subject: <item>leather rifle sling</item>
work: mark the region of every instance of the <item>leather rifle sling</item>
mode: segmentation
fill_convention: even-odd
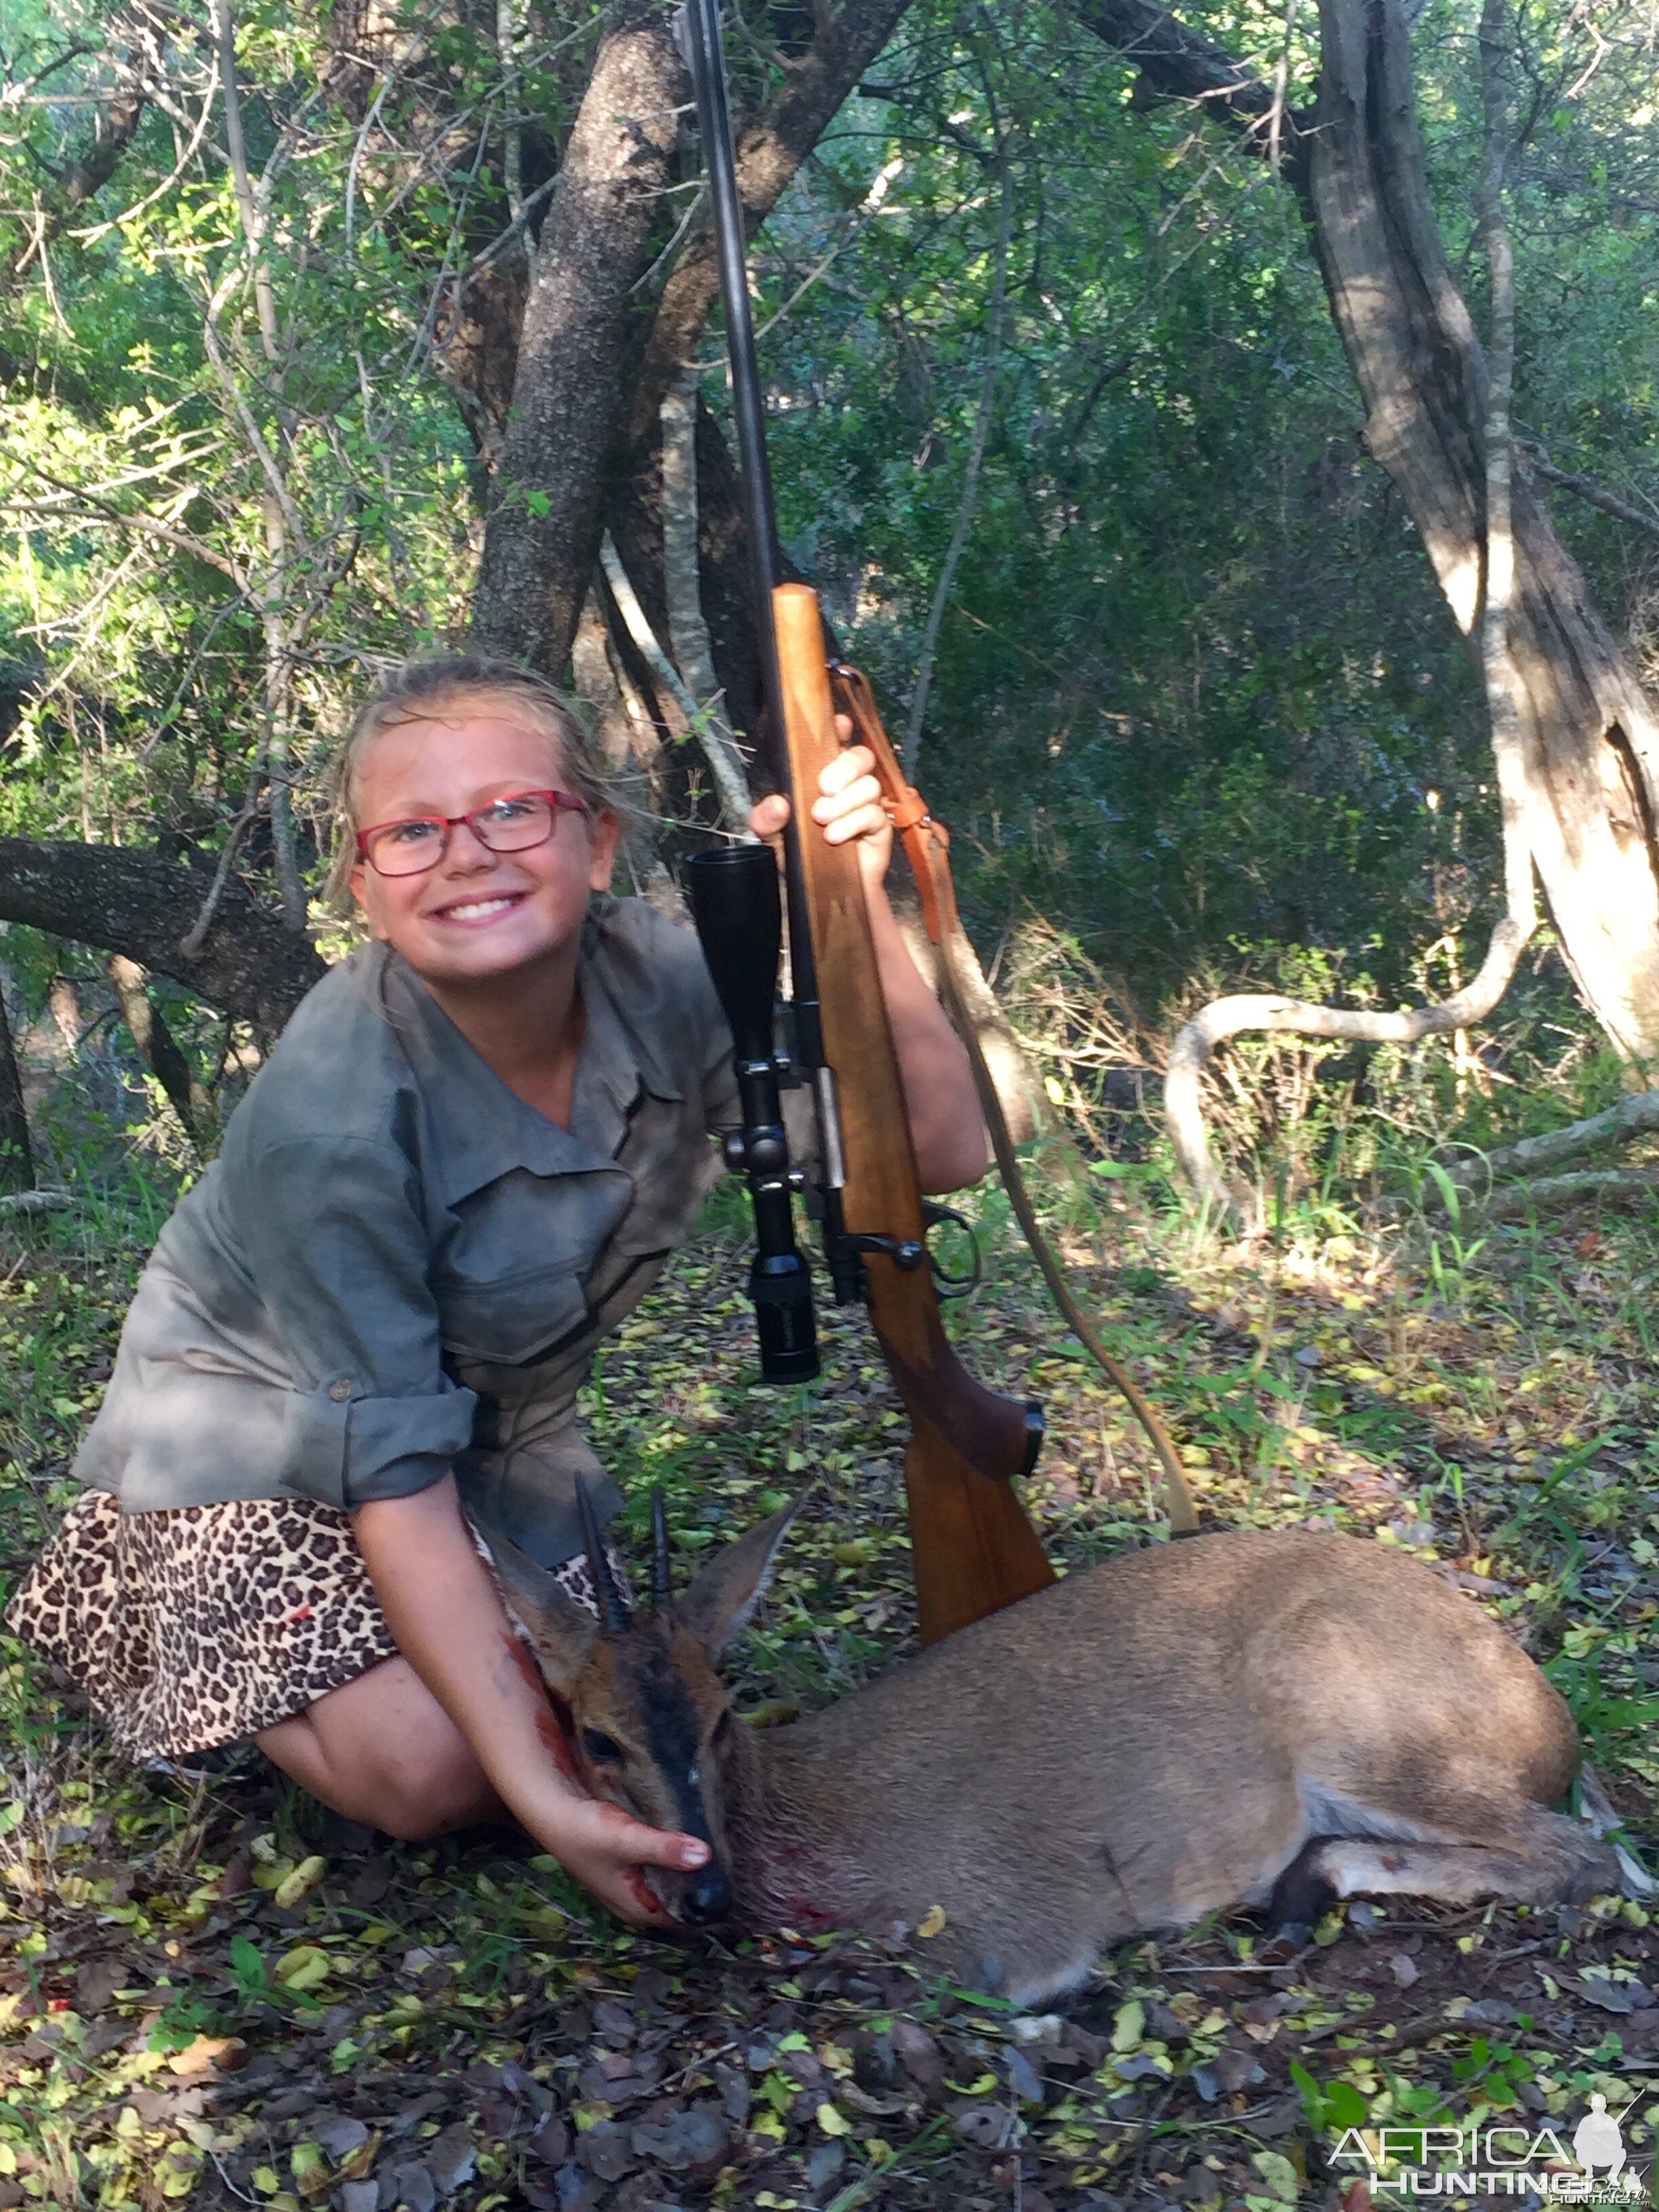
[[[986,1058],[953,970],[951,940],[960,927],[947,856],[949,833],[930,813],[921,794],[908,781],[882,721],[867,677],[845,663],[834,662],[830,672],[836,707],[852,720],[855,740],[872,750],[886,811],[903,843],[915,881],[928,939],[938,949],[941,995],[969,1055],[998,1167],[1020,1225],[1057,1308],[1072,1331],[1125,1398],[1145,1431],[1160,1462],[1170,1530],[1178,1537],[1199,1533],[1198,1512],[1179,1455],[1155,1409],[1127,1370],[1107,1349],[1073,1294],[1051,1243],[1040,1225]]]

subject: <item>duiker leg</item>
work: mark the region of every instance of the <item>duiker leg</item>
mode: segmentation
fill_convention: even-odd
[[[1326,1835],[1312,1839],[1279,1880],[1271,1908],[1275,1924],[1307,1927],[1337,1897],[1371,1894],[1417,1894],[1460,1905],[1489,1896],[1531,1904],[1573,1903],[1620,1887],[1617,1856],[1577,1821],[1533,1805],[1499,1807],[1487,1803],[1452,1824],[1453,1837],[1391,1838],[1376,1834]]]

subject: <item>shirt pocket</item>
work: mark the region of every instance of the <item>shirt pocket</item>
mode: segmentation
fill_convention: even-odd
[[[635,1200],[617,1231],[614,1246],[618,1255],[652,1255],[667,1251],[684,1241],[721,1170],[720,1156],[702,1122],[700,1107],[694,1102],[658,1100],[647,1095],[635,1109],[617,1158],[634,1176]]]
[[[543,1177],[517,1170],[455,1206],[455,1229],[445,1240],[430,1276],[445,1349],[486,1362],[520,1364],[581,1328],[588,1318],[587,1279],[633,1194],[630,1178],[616,1170]]]
[[[438,1278],[434,1282],[442,1343],[447,1351],[491,1363],[518,1365],[585,1324],[589,1309],[584,1282],[573,1271],[542,1267],[486,1281]]]

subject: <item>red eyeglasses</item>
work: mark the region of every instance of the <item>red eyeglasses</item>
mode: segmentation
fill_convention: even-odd
[[[586,812],[586,801],[558,789],[540,789],[500,798],[457,817],[412,817],[371,826],[357,833],[355,849],[382,877],[403,877],[425,872],[438,865],[446,854],[451,830],[463,823],[487,850],[499,854],[526,850],[546,842],[552,834],[559,811]]]

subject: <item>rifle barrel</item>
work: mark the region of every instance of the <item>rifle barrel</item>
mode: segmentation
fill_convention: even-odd
[[[765,707],[778,788],[790,799],[790,818],[784,833],[786,896],[797,1049],[803,1064],[815,1073],[824,1066],[818,988],[799,842],[798,795],[793,791],[786,741],[784,698],[772,608],[779,568],[775,507],[766,442],[764,404],[748,287],[745,216],[737,176],[721,39],[719,0],[685,0],[684,17],[708,183],[722,296]]]

